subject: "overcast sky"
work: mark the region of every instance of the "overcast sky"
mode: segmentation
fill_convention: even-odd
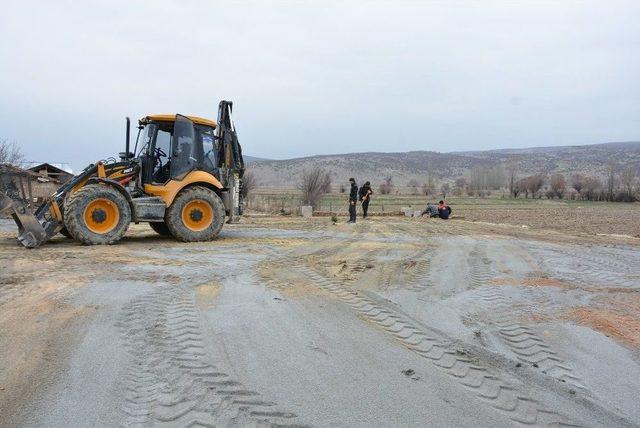
[[[450,151],[536,146],[586,144],[640,139],[640,1],[552,1],[332,2],[286,2],[104,1],[101,5],[88,2],[3,2],[0,26],[0,137],[19,142],[29,160],[68,162],[77,170],[93,160],[117,155],[124,147],[124,116],[139,118],[149,113],[174,112],[215,118],[219,99],[233,99],[236,124],[244,153],[272,159],[345,152],[429,150]]]

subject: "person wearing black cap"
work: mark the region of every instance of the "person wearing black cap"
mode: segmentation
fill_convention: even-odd
[[[350,190],[349,203],[349,211],[350,219],[347,223],[356,223],[356,205],[358,198],[358,187],[356,183],[354,177],[349,179],[351,186]]]
[[[362,203],[363,215],[363,219],[367,218],[368,208],[370,201],[371,196],[373,193],[369,180],[359,189],[359,199]]]

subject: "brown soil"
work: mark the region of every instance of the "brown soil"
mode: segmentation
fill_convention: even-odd
[[[627,289],[621,293],[603,289],[591,306],[574,308],[567,313],[565,317],[583,325],[588,326],[608,336],[613,337],[640,351],[640,291]]]
[[[487,209],[468,207],[464,209],[465,220],[486,222],[500,224],[507,224],[530,227],[540,229],[551,229],[566,232],[583,233],[593,235],[601,234],[614,235],[626,235],[632,237],[640,238],[640,211],[637,204],[600,204],[583,208],[573,207],[539,207],[513,208],[509,207],[489,210]]]
[[[613,310],[589,308],[582,307],[571,311],[567,314],[569,318],[574,320],[579,323],[601,332],[609,337],[613,337],[637,349],[640,349],[640,320],[637,315],[621,314]]]

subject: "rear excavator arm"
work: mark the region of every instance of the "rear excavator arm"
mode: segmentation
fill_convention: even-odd
[[[219,141],[218,166],[220,170],[222,180],[225,184],[228,190],[225,194],[224,199],[224,203],[227,208],[229,218],[229,222],[236,222],[242,213],[243,204],[242,197],[242,178],[244,174],[245,168],[241,147],[239,143],[234,123],[232,118],[233,102],[224,100],[219,103],[218,116],[218,126],[216,130],[216,137]]]

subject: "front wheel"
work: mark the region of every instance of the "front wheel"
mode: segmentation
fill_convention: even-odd
[[[225,209],[220,197],[213,191],[205,187],[193,186],[181,191],[167,210],[165,216],[165,222],[169,230],[174,237],[185,242],[210,241],[218,235],[223,226],[225,218]]]
[[[99,245],[112,244],[120,240],[126,232],[131,221],[131,210],[127,200],[120,192],[109,186],[97,184],[91,184],[81,188],[71,195],[66,202],[64,208],[64,220],[67,231],[75,239],[86,245]]]

